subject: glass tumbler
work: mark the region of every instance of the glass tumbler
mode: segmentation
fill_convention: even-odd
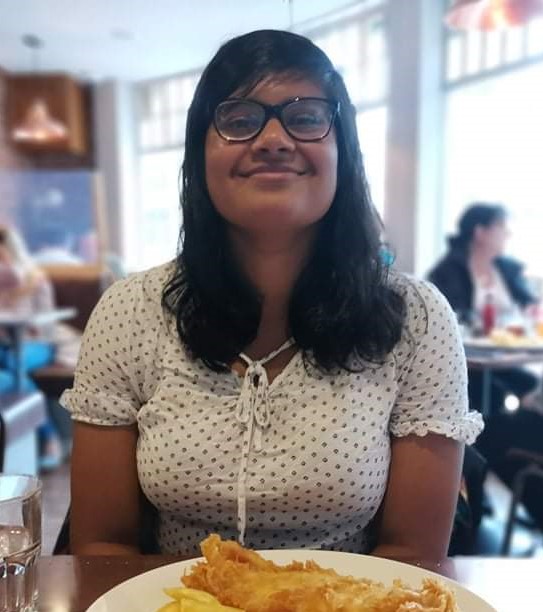
[[[37,565],[41,550],[42,528],[42,507],[41,503],[42,489],[40,480],[33,476],[0,474],[0,612],[28,612],[35,610],[38,596]]]

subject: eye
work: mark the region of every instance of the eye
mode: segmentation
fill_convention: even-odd
[[[218,107],[216,114],[216,127],[223,136],[233,139],[242,139],[258,132],[261,127],[263,118],[263,111],[257,106],[251,103],[230,101],[224,103]]]
[[[321,115],[316,113],[306,112],[299,112],[292,115],[288,118],[288,124],[294,127],[301,127],[308,126],[310,127],[319,126],[325,123],[325,118]]]
[[[332,117],[330,108],[326,101],[305,99],[293,103],[285,107],[283,117],[284,121],[288,128],[304,137],[315,138],[322,136],[329,128]]]
[[[249,130],[254,129],[259,127],[260,120],[256,116],[252,115],[243,115],[239,114],[241,115],[222,117],[221,123],[225,128],[236,130]]]

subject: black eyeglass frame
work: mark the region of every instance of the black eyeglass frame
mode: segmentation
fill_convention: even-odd
[[[218,134],[222,139],[233,143],[242,142],[246,142],[257,138],[264,129],[271,118],[276,118],[280,123],[282,127],[290,137],[299,142],[317,142],[322,140],[328,136],[340,111],[340,102],[326,98],[314,97],[296,97],[276,105],[270,105],[248,98],[229,98],[218,104],[213,115],[213,124]],[[329,126],[325,134],[317,138],[302,139],[292,134],[283,121],[282,114],[285,108],[295,103],[306,100],[311,100],[324,102],[330,107],[331,113]],[[227,104],[231,102],[248,102],[264,109],[264,118],[261,126],[258,131],[250,136],[242,138],[232,138],[222,134],[217,124],[217,118],[218,112],[222,105]]]

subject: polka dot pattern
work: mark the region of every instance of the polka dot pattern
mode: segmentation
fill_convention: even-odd
[[[478,416],[467,412],[465,361],[453,314],[443,297],[430,284],[399,275],[392,279],[406,299],[408,315],[402,340],[382,365],[364,364],[357,374],[340,371],[325,375],[305,365],[298,353],[269,386],[270,425],[262,432],[262,450],[248,449],[246,484],[247,546],[259,548],[320,548],[359,552],[368,551],[368,526],[385,494],[390,458],[390,435],[438,433],[470,443],[482,427]],[[160,514],[159,541],[163,553],[197,554],[199,541],[212,531],[236,539],[237,493],[244,430],[234,416],[243,380],[234,373],[217,374],[187,356],[176,335],[174,322],[165,316],[160,304],[162,287],[172,269],[170,264],[121,280],[106,292],[93,314],[86,329],[73,389],[64,393],[62,401],[75,420],[101,425],[139,424],[137,463],[141,486]]]

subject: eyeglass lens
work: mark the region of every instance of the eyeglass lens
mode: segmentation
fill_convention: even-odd
[[[307,98],[290,102],[279,108],[279,117],[284,128],[293,138],[303,141],[317,140],[326,136],[330,129],[334,114],[334,107],[328,100]],[[256,102],[248,100],[226,100],[217,107],[215,118],[215,125],[220,135],[229,140],[247,140],[256,136],[262,129],[267,118],[274,113],[267,112],[267,107]]]

